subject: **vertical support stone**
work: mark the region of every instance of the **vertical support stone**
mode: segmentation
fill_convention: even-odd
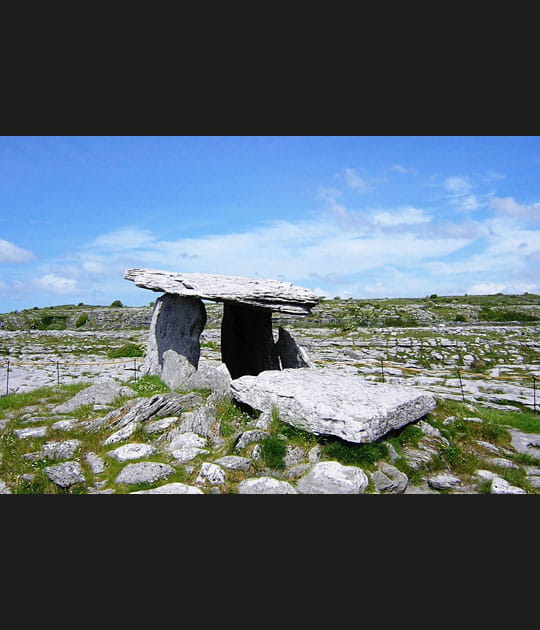
[[[201,299],[170,294],[165,294],[156,300],[151,323],[147,347],[147,351],[143,373],[158,375],[169,387],[174,388],[180,387],[197,369],[200,356],[200,335],[206,323],[207,317],[205,307]]]
[[[245,375],[256,375],[265,370],[280,370],[279,361],[272,333],[272,314],[270,310],[226,301],[224,303],[221,331],[221,346],[222,360],[227,367],[233,380]]]
[[[276,349],[281,362],[282,369],[291,368],[295,368],[314,367],[303,348],[299,346],[294,338],[287,330],[282,327],[279,327],[279,336],[276,345]]]

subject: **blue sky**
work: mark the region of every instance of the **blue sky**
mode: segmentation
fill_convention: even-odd
[[[67,303],[109,304],[117,298],[127,305],[144,305],[158,296],[121,278],[125,269],[132,267],[279,279],[310,288],[327,297],[420,297],[434,293],[441,295],[540,292],[540,136],[431,136],[219,136],[120,136],[54,137],[4,136],[0,138],[0,312]]]

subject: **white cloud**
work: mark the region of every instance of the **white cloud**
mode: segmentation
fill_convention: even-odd
[[[372,191],[373,187],[365,180],[356,174],[354,170],[350,168],[346,168],[344,172],[346,180],[348,186],[356,190],[361,193],[368,193]]]
[[[77,284],[77,281],[72,278],[68,278],[56,275],[56,274],[51,273],[33,280],[33,284],[36,288],[48,291],[55,294],[72,294],[78,292],[79,288]]]
[[[151,244],[156,238],[147,230],[142,230],[137,228],[127,227],[101,236],[97,238],[87,246],[97,250],[109,250],[111,249],[116,251],[132,249],[138,247],[142,247]]]
[[[447,177],[443,183],[443,187],[449,192],[455,195],[464,195],[468,194],[472,190],[472,186],[468,178],[464,177],[453,176],[453,177]]]
[[[31,251],[23,249],[15,245],[4,239],[0,239],[0,263],[24,263],[33,260],[35,257]]]
[[[495,294],[501,292],[505,289],[505,283],[499,283],[487,282],[485,283],[479,283],[472,286],[467,290],[467,295],[482,295]]]
[[[512,197],[500,198],[495,196],[490,199],[490,207],[493,208],[498,216],[518,218],[527,223],[532,224],[540,223],[540,203],[536,203],[527,205],[520,204]]]
[[[392,226],[408,224],[413,224],[428,223],[432,220],[431,216],[425,214],[423,210],[411,207],[405,207],[396,212],[377,212],[372,215],[372,220],[375,225],[383,226]]]
[[[398,164],[391,166],[392,170],[396,171],[402,174],[410,174],[417,175],[418,173],[417,169],[413,168],[408,168],[402,165]]]

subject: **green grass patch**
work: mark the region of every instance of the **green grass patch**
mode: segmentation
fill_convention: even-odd
[[[0,413],[9,410],[18,410],[28,406],[40,404],[44,402],[60,404],[80,391],[90,385],[90,383],[75,383],[73,384],[39,388],[28,392],[26,392],[6,395],[0,398]]]
[[[261,442],[261,460],[266,467],[278,470],[283,470],[285,467],[286,441],[274,435],[270,435],[268,438]]]
[[[144,375],[135,381],[130,381],[129,386],[141,396],[148,397],[158,394],[169,393],[170,391],[169,387],[156,375]]]
[[[118,348],[112,350],[107,353],[108,358],[133,358],[140,357],[144,356],[144,351],[139,345],[132,343],[127,343]]]
[[[375,442],[363,444],[353,444],[337,439],[333,439],[322,446],[321,459],[337,461],[344,465],[351,465],[366,468],[370,470],[374,469],[376,462],[389,456],[388,448],[385,444]]]

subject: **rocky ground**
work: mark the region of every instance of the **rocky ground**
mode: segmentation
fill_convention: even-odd
[[[139,346],[144,352],[150,308],[137,310],[137,325],[130,325],[129,309],[115,310],[126,328],[109,330],[106,316],[98,328],[0,330],[0,393],[7,383],[10,394],[0,398],[0,493],[12,493],[316,493],[537,493],[540,488],[540,416],[535,412],[532,376],[540,377],[538,358],[540,325],[533,322],[500,322],[472,319],[457,322],[446,313],[457,307],[445,304],[445,320],[433,319],[431,325],[393,326],[358,325],[336,315],[352,305],[344,301],[332,301],[304,320],[277,318],[274,326],[284,325],[305,349],[314,366],[327,366],[374,381],[405,384],[433,393],[438,406],[423,418],[372,443],[354,446],[336,438],[311,435],[267,414],[245,413],[217,385],[187,392],[171,392],[160,383],[139,373],[144,357],[109,358],[109,354],[127,344]],[[208,305],[209,321],[202,337],[202,365],[218,364],[220,358],[219,305]],[[435,309],[391,303],[385,317],[425,317]],[[525,304],[523,312],[536,314],[535,305]],[[480,313],[478,305],[470,304],[471,313]],[[81,312],[69,315],[75,323]],[[461,302],[459,313],[469,312]]]

